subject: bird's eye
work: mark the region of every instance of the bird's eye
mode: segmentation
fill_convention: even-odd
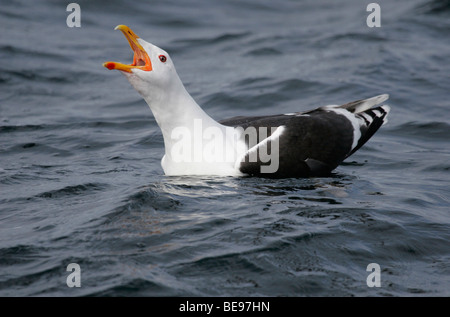
[[[165,63],[167,60],[166,56],[162,55],[159,55],[159,58],[161,62]]]

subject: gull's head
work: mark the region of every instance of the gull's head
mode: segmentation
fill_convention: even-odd
[[[163,92],[172,86],[179,83],[179,78],[171,59],[167,52],[156,46],[138,37],[128,26],[123,25],[119,25],[114,29],[122,31],[129,43],[134,53],[132,64],[125,64],[117,62],[106,62],[102,65],[111,70],[115,69],[121,71],[127,78],[136,90],[145,97]]]

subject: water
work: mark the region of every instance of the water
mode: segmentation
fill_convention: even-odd
[[[381,7],[381,28],[366,27],[366,4],[359,1],[194,1],[111,2],[79,1],[81,9],[81,28],[66,27],[66,3],[58,1],[5,1],[0,6],[0,16],[4,31],[0,43],[0,296],[450,296],[450,219],[449,214],[450,124],[448,90],[450,84],[449,1],[378,1]],[[389,93],[391,110],[389,121],[368,143],[327,178],[269,180],[256,178],[208,177],[165,177],[159,164],[164,151],[161,134],[147,105],[119,73],[101,67],[108,60],[131,62],[132,54],[122,33],[112,30],[118,24],[126,24],[143,38],[169,51],[189,92],[208,113],[218,120],[234,116],[287,113]],[[81,288],[69,288],[66,283],[68,263],[78,263],[81,268]],[[380,264],[381,287],[367,287],[368,263]]]

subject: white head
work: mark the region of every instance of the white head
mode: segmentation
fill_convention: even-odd
[[[207,115],[198,105],[186,90],[177,73],[173,63],[168,53],[160,48],[140,38],[128,27],[124,25],[120,25],[115,28],[121,30],[127,39],[134,53],[132,64],[124,64],[116,62],[106,62],[102,65],[109,69],[114,69],[118,70],[125,75],[134,88],[140,93],[148,104],[155,118],[163,133],[166,145],[166,149],[170,144],[170,140],[173,129],[182,126],[187,127],[191,127],[197,118],[202,119],[203,125],[206,127],[213,125],[220,125]]]
[[[133,62],[129,65],[116,62],[106,62],[102,65],[109,69],[116,69],[121,71],[127,78],[132,85],[146,100],[149,104],[156,100],[160,99],[170,91],[174,91],[178,89],[184,88],[175,69],[174,65],[168,53],[162,49],[140,38],[128,27],[124,25],[120,25],[115,28],[121,30],[127,39],[134,53]]]

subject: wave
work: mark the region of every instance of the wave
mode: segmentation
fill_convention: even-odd
[[[450,1],[448,0],[431,0],[416,7],[416,11],[420,13],[433,15],[438,14],[446,14],[450,13]]]
[[[234,43],[235,42],[242,39],[247,38],[251,35],[251,32],[239,32],[237,33],[226,33],[218,35],[213,37],[205,38],[192,38],[178,39],[171,42],[166,48],[169,52],[174,53],[180,52],[193,47],[197,49],[204,47],[211,47],[216,48],[221,47],[222,44]]]
[[[67,186],[56,190],[48,191],[44,192],[37,195],[34,197],[43,198],[50,198],[55,199],[64,198],[68,196],[77,196],[83,194],[91,194],[96,192],[105,190],[108,186],[107,184],[91,183],[82,184],[69,186]]]
[[[8,266],[12,265],[23,264],[33,262],[36,257],[40,257],[41,252],[45,251],[45,248],[31,245],[14,245],[16,246],[6,247],[0,248],[0,266]]]
[[[149,120],[145,120],[107,121],[100,121],[92,120],[94,121],[73,122],[69,123],[51,124],[38,124],[16,125],[4,125],[0,126],[0,133],[30,132],[40,131],[41,130],[50,131],[57,130],[55,131],[72,130],[78,128],[114,128],[112,129],[121,128],[126,129],[130,128],[145,127],[149,125]]]
[[[450,134],[450,124],[443,122],[437,122],[439,121],[425,123],[413,121],[402,124],[390,130],[398,135],[403,136],[413,136],[418,139],[427,140],[446,141],[448,142]]]

